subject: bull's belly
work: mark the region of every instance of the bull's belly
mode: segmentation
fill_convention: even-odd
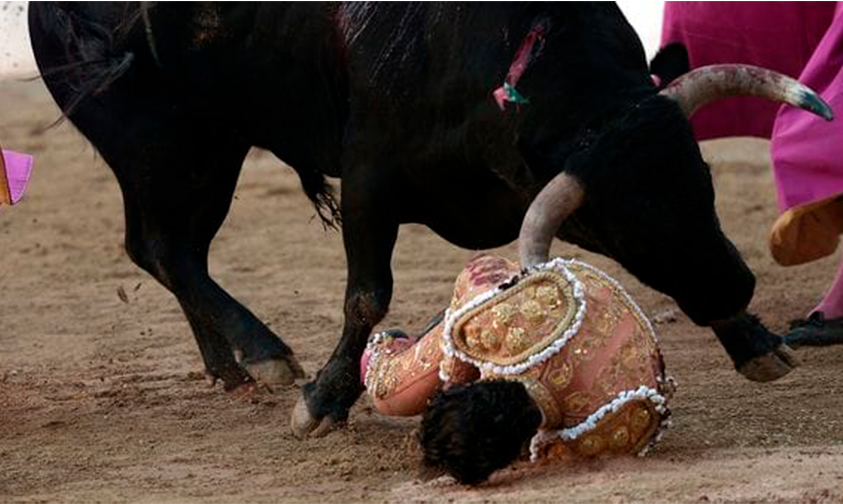
[[[474,250],[492,248],[505,245],[517,239],[521,223],[526,209],[513,194],[499,194],[493,191],[473,194],[461,194],[457,197],[447,194],[441,194],[431,199],[430,204],[426,206],[426,211],[417,215],[411,222],[417,222],[427,226],[447,241],[460,247]]]
[[[501,229],[482,229],[478,230],[476,226],[443,225],[439,224],[431,225],[427,226],[440,236],[449,242],[459,247],[474,250],[478,250],[489,249],[503,246],[517,239],[518,233],[518,227],[509,228],[505,230]]]

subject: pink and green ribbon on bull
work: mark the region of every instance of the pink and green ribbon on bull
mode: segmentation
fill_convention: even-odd
[[[522,42],[511,63],[504,81],[503,85],[495,89],[492,94],[499,108],[503,111],[506,109],[506,102],[514,103],[518,106],[529,103],[529,99],[521,95],[516,89],[517,82],[532,60],[539,55],[544,45],[546,27],[542,24],[538,24],[531,29]]]

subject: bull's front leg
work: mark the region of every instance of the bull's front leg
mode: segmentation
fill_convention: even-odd
[[[305,385],[303,392],[291,415],[291,428],[298,437],[325,435],[338,423],[346,420],[350,409],[362,391],[359,362],[373,327],[382,320],[387,311],[391,297],[393,280],[390,264],[399,224],[394,212],[382,204],[389,199],[385,193],[376,189],[386,185],[382,179],[373,185],[370,180],[355,175],[343,176],[342,194],[343,236],[347,259],[348,275],[344,308],[344,326],[341,338],[325,366],[320,370],[315,380]]]

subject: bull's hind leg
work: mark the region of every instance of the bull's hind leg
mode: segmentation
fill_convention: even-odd
[[[270,381],[290,382],[303,374],[290,349],[248,310],[236,301],[209,277],[207,263],[208,246],[228,212],[239,171],[249,147],[230,127],[233,121],[221,117],[218,105],[212,102],[190,106],[191,94],[179,94],[173,82],[179,80],[173,69],[164,72],[150,59],[145,41],[113,24],[126,12],[126,5],[60,5],[46,3],[34,4],[29,12],[31,38],[38,66],[53,97],[75,126],[93,143],[116,174],[122,190],[126,220],[126,249],[133,260],[175,294],[189,321],[210,374],[221,379],[230,387],[251,380],[249,373]],[[242,368],[234,358],[235,349],[243,353]]]
[[[256,378],[266,382],[288,384],[305,375],[289,348],[246,308],[229,295],[209,276],[207,258],[210,244],[228,212],[241,166],[249,146],[233,139],[227,131],[197,122],[186,123],[163,112],[142,113],[131,107],[120,115],[120,124],[110,123],[115,107],[109,115],[83,105],[70,117],[102,154],[116,174],[123,193],[126,218],[126,248],[133,261],[156,278],[176,296],[188,319],[210,375],[223,380],[228,389]],[[234,350],[242,352],[242,366],[235,361]],[[133,103],[128,95],[122,105]]]
[[[109,162],[118,174],[124,193],[126,212],[126,245],[132,259],[155,277],[177,297],[190,323],[210,374],[223,380],[228,388],[256,378],[266,382],[288,384],[305,375],[289,348],[247,309],[228,294],[209,276],[207,262],[209,244],[227,215],[240,167],[249,146],[237,144],[220,132],[203,131],[194,124],[185,134],[172,131],[166,142],[148,137],[138,137],[143,141],[124,155],[110,156]],[[248,375],[234,361],[233,350],[243,352],[242,364]],[[147,141],[155,145],[154,151],[142,148]]]

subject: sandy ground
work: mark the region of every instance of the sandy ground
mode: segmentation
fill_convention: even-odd
[[[42,129],[59,115],[40,83],[0,83],[0,137],[6,147],[35,154],[38,160],[27,199],[15,208],[0,210],[0,502],[347,502],[351,501],[396,502],[843,502],[843,348],[799,350],[805,366],[772,385],[750,383],[737,375],[711,332],[692,325],[670,299],[639,284],[610,261],[563,244],[555,245],[555,253],[580,257],[616,275],[649,314],[673,320],[658,325],[669,370],[681,384],[673,403],[674,425],[658,448],[644,459],[601,460],[577,465],[520,465],[495,474],[489,483],[473,490],[444,479],[422,482],[416,476],[419,455],[411,439],[418,419],[389,419],[375,415],[365,399],[353,409],[349,426],[322,439],[299,441],[289,433],[288,414],[299,393],[295,386],[245,398],[207,385],[194,339],[173,297],[131,263],[122,248],[122,206],[115,178],[82,137],[66,124],[46,132]],[[291,170],[266,153],[256,151],[248,158],[231,213],[212,248],[211,269],[216,278],[286,339],[311,374],[327,359],[341,328],[345,267],[340,234],[323,231]],[[834,258],[789,270],[773,264],[766,247],[766,233],[775,217],[775,199],[765,141],[739,140],[704,145],[712,163],[723,225],[759,277],[753,307],[773,329],[782,330],[817,301],[836,267]],[[419,225],[402,228],[394,261],[396,288],[391,312],[384,325],[416,329],[449,298],[452,279],[473,253],[455,248]],[[512,245],[498,251],[514,258]]]

